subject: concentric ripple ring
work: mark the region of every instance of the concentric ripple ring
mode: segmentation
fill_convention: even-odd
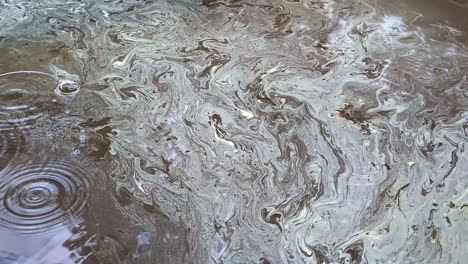
[[[69,227],[78,224],[81,216],[85,208],[89,195],[90,183],[87,172],[81,168],[64,161],[53,161],[46,164],[36,164],[14,169],[3,174],[0,187],[0,226],[26,234],[30,234],[47,233],[52,232],[58,228],[65,226]]]

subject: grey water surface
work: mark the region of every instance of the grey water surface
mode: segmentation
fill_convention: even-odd
[[[335,0],[119,0],[47,0],[0,0],[0,264],[98,263],[102,264],[209,263],[449,263],[467,263],[468,257],[468,111],[468,0]]]

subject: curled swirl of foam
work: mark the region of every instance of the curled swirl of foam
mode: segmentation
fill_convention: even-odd
[[[3,173],[0,188],[0,226],[26,234],[50,233],[62,226],[70,227],[79,223],[80,217],[85,209],[89,194],[90,183],[86,171],[81,168],[64,161],[56,161],[45,164],[35,164],[22,167]]]

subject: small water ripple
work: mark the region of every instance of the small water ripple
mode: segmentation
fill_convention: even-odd
[[[90,182],[88,173],[81,168],[64,161],[52,160],[45,163],[41,163],[33,164],[4,171],[1,175],[2,183],[0,186],[0,199],[2,202],[0,208],[2,214],[0,217],[0,225],[8,229],[17,230],[21,233],[28,234],[36,234],[46,232],[51,232],[58,227],[64,225],[72,226],[77,225],[76,221],[83,213],[89,196]]]

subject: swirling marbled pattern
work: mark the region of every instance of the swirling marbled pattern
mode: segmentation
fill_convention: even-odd
[[[81,169],[87,169],[95,184],[81,214],[64,245],[70,262],[104,263],[465,263],[468,256],[465,235],[468,231],[468,158],[465,147],[468,136],[468,53],[466,3],[462,1],[397,1],[392,4],[380,0],[331,1],[288,0],[60,1],[0,1],[0,73],[24,70],[45,72],[55,76],[38,88],[24,83],[42,83],[36,75],[0,77],[2,110],[10,101],[28,110],[18,117],[3,109],[0,115],[11,128],[0,139],[8,147],[0,152],[1,168],[29,168],[28,160],[38,156],[71,160]],[[79,92],[70,97],[53,93],[58,80],[72,80],[80,85]],[[37,256],[8,247],[8,251],[26,259]],[[16,176],[3,169],[0,173],[2,181]],[[10,196],[2,190],[2,202],[9,204]],[[11,137],[15,131],[21,131],[21,141]],[[13,151],[20,157],[12,160]],[[19,125],[15,120],[27,120]]]

